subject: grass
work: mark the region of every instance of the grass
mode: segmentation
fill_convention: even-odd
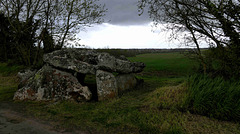
[[[0,74],[3,76],[15,75],[18,71],[24,68],[24,66],[15,65],[11,65],[11,66],[6,63],[1,63],[0,61]]]
[[[13,94],[17,91],[18,81],[16,75],[16,74],[19,70],[23,68],[22,66],[8,66],[7,63],[0,63],[0,102],[7,101],[11,101],[13,97]]]
[[[6,85],[0,84],[0,102],[12,100],[13,96],[13,95],[17,90],[17,84],[10,85]],[[0,79],[4,78],[0,76]]]
[[[186,80],[189,73],[193,72],[192,67],[194,67],[194,63],[178,53],[165,53],[163,54],[143,54],[129,59],[132,61],[140,61],[146,63],[147,67],[142,73],[137,74],[137,77],[144,79],[144,84],[140,85],[134,90],[127,92],[120,97],[110,101],[98,102],[84,102],[80,103],[68,101],[56,102],[34,102],[30,101],[22,102],[14,102],[15,104],[24,106],[23,107],[25,114],[31,115],[35,118],[43,119],[52,123],[56,129],[64,129],[70,132],[79,129],[91,133],[112,133],[116,134],[121,133],[150,133],[152,134],[157,133],[170,134],[174,133],[178,134],[187,133],[240,133],[240,125],[232,122],[221,121],[203,116],[192,114],[186,110],[184,110],[184,101],[186,100],[188,93]],[[12,88],[3,79],[2,83],[6,84],[7,88],[2,90],[12,90],[11,96],[16,89],[16,87]],[[87,82],[92,83],[91,76],[87,76]],[[10,84],[15,82],[10,80]],[[5,100],[11,100],[11,97]],[[12,78],[15,76],[8,76]]]
[[[152,108],[164,109],[181,110],[183,107],[183,105],[182,105],[185,101],[187,97],[186,95],[187,89],[186,84],[184,83],[177,86],[169,86],[158,88],[152,92],[148,94],[147,98],[146,96],[144,102],[146,106],[148,106]]]
[[[235,121],[240,121],[240,83],[235,81],[231,82],[232,81],[226,81],[222,78],[210,78],[206,76],[198,75],[192,75],[188,80],[189,85],[187,99],[186,104],[192,112],[217,118],[219,119]]]
[[[144,62],[146,65],[145,72],[154,72],[155,75],[168,76],[178,76],[187,75],[191,73],[193,73],[193,69],[196,65],[196,62],[193,61],[187,58],[183,55],[179,53],[158,53],[154,54],[146,54],[138,55],[135,57],[130,57],[129,59],[132,61]]]

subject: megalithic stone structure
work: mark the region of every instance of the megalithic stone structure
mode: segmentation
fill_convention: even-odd
[[[20,82],[18,91],[14,94],[14,100],[66,100],[87,101],[91,100],[92,94],[87,86],[81,86],[84,84],[80,82],[82,82],[87,74],[92,74],[96,75],[97,91],[98,100],[101,101],[111,99],[116,97],[125,90],[132,88],[136,86],[138,81],[133,74],[143,71],[145,64],[140,62],[130,62],[125,58],[121,57],[121,59],[116,58],[107,53],[100,53],[93,50],[85,50],[74,48],[69,48],[67,49],[58,50],[48,54],[45,54],[43,58],[45,65],[39,70],[26,70],[22,72],[19,72]]]

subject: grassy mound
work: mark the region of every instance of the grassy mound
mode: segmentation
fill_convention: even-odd
[[[145,104],[146,106],[150,106],[152,108],[156,108],[160,110],[163,109],[179,110],[183,108],[183,105],[186,98],[187,97],[186,94],[187,89],[186,88],[186,84],[185,83],[175,86],[169,86],[158,88],[149,94],[145,99]]]

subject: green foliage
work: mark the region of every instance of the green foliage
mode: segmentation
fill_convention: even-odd
[[[12,101],[13,96],[17,89],[18,84],[16,76],[15,76],[18,71],[24,67],[20,66],[9,66],[5,63],[0,63],[0,102],[5,101]]]
[[[223,77],[227,79],[229,79],[233,77],[238,79],[238,78],[240,74],[240,60],[238,55],[235,55],[237,54],[231,51],[234,51],[228,48],[210,48],[205,54],[205,58],[209,67],[211,67],[209,71],[209,75],[210,74],[214,76],[219,76]]]
[[[0,90],[0,102],[7,101],[12,101],[14,93],[17,91],[17,85],[16,84],[14,85],[9,86],[11,85],[1,85]],[[0,78],[2,78],[1,76]]]
[[[0,60],[5,62],[11,60],[12,60],[16,63],[17,63],[29,66],[34,64],[37,61],[41,60],[41,56],[38,55],[36,45],[35,47],[36,39],[36,32],[38,28],[39,24],[39,21],[27,20],[29,21],[24,22],[17,20],[19,19],[11,18],[11,22],[9,22],[9,18],[6,17],[2,14],[0,14],[1,19],[3,24],[0,28],[1,33],[0,36],[0,50],[1,54],[0,54],[2,58]]]
[[[13,58],[14,54],[11,50],[14,49],[9,45],[11,44],[10,41],[12,40],[11,33],[12,35],[10,28],[10,24],[6,17],[4,17],[4,15],[0,13],[0,21],[1,19],[0,25],[1,23],[0,28],[0,61],[5,61],[5,63],[8,59]]]
[[[188,92],[188,97],[186,100],[186,104],[188,107],[188,109],[195,113],[201,114],[220,119],[227,120],[231,120],[240,121],[240,83],[235,81],[231,82],[232,81],[225,81],[223,78],[219,77],[213,79],[206,76],[198,75],[193,75],[195,76],[191,76],[188,80],[189,87]]]
[[[6,63],[1,63],[0,61],[0,102],[5,101],[12,101],[12,100],[14,94],[17,90],[18,85],[18,81],[16,75],[16,73],[20,70],[24,68],[24,66],[19,66],[15,65],[11,66]]]
[[[24,68],[24,66],[14,65],[10,65],[6,63],[1,63],[0,61],[0,74],[3,76],[7,76],[16,74],[18,71]]]
[[[43,46],[44,53],[49,53],[55,50],[55,47],[53,46],[55,46],[53,38],[50,34],[46,28],[44,28],[41,33],[41,35],[44,47]]]

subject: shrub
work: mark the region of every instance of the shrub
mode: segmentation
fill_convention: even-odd
[[[213,79],[206,76],[200,75],[193,75],[195,76],[191,76],[188,80],[188,97],[185,102],[185,104],[191,112],[192,112],[224,120],[227,120],[240,121],[240,82],[232,81],[226,81],[222,78],[221,77],[215,78]]]

